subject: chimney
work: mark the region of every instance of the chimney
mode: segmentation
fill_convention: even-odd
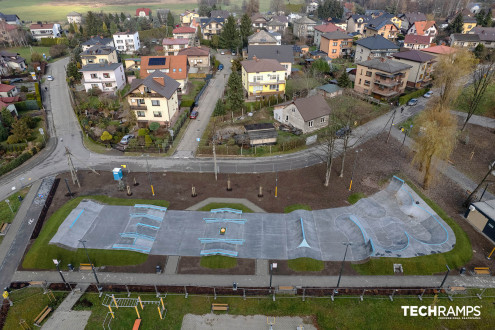
[[[153,77],[153,80],[162,86],[165,86],[164,77]]]

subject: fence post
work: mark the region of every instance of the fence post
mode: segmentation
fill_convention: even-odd
[[[303,292],[302,301],[305,301],[305,288],[303,288]]]
[[[274,290],[272,300],[275,301],[276,301],[275,295],[275,291]]]
[[[156,296],[157,298],[161,296],[160,295],[157,289],[156,285],[154,285],[155,290],[156,294]]]
[[[129,298],[131,294],[129,290],[127,285],[125,285],[127,292]]]
[[[481,300],[482,299],[482,295],[483,295],[486,289],[485,287],[480,294],[476,294],[479,299]]]
[[[423,293],[422,291],[421,295],[418,295],[419,300],[422,301],[422,298],[424,294],[426,291],[426,289],[423,289]]]
[[[185,291],[185,297],[187,300],[188,296],[187,289],[185,285],[184,287]]]
[[[397,292],[398,290],[397,289],[393,289],[392,295],[389,295],[390,300],[393,302],[394,300],[393,301],[396,290]]]
[[[216,300],[217,299],[216,288],[212,288],[214,289],[214,300]]]
[[[360,297],[360,300],[363,301],[365,292],[367,290],[364,289]]]
[[[244,288],[243,291],[243,300],[246,300],[246,292]]]

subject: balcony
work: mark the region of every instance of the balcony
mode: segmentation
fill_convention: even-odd
[[[401,82],[402,81],[397,82],[399,81],[382,80],[375,80],[374,83],[375,84],[387,87],[394,87],[400,84]]]
[[[287,82],[284,80],[268,80],[266,81],[261,81],[253,82],[249,82],[249,86],[256,86],[271,85],[280,84],[284,84]]]
[[[133,98],[137,98],[150,97],[162,98],[164,97],[159,94],[155,93],[152,93],[146,92],[142,94],[140,93],[132,93],[128,95]]]
[[[399,94],[399,92],[395,90],[385,89],[373,88],[372,91],[373,93],[386,97],[391,97]]]
[[[130,109],[133,110],[145,110],[145,111],[147,110],[147,106],[130,106]]]

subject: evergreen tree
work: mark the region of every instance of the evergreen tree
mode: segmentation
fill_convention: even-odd
[[[116,33],[117,31],[118,33],[119,28],[118,30],[118,25],[114,22],[116,21],[112,21],[110,25],[110,32],[112,35]]]
[[[67,68],[67,75],[71,81],[80,81],[82,77],[82,73],[80,72],[76,61],[74,60],[76,59],[73,59],[68,63]]]
[[[102,25],[102,31],[105,37],[107,37],[109,35],[109,31],[107,26],[105,22],[103,22]]]
[[[94,36],[98,35],[99,30],[102,25],[102,23],[98,24],[98,19],[95,14],[91,11],[88,11],[85,22],[85,30],[88,37]]]
[[[346,71],[344,69],[344,71],[340,77],[339,76],[338,82],[338,86],[344,88],[350,88],[352,85],[352,83]]]
[[[79,32],[80,34],[84,34],[83,26],[82,23],[79,27]]]
[[[11,134],[8,138],[7,143],[11,144],[16,143],[23,141],[27,141],[27,140],[31,135],[32,131],[33,130],[28,127],[26,120],[15,120],[13,124],[12,125]]]
[[[478,26],[486,26],[485,23],[485,10],[483,9],[481,9],[475,16],[477,23]]]
[[[227,103],[230,109],[230,110],[234,111],[241,110],[244,102],[243,91],[241,76],[236,72],[232,72],[229,77],[227,85],[227,91],[226,95],[227,99]]]
[[[71,34],[75,34],[75,30],[76,31],[73,23],[70,23],[69,28],[69,33]]]
[[[229,16],[220,35],[220,47],[233,50],[240,46],[240,36],[237,27],[235,19],[233,16]]]
[[[225,106],[222,99],[218,99],[213,113],[213,116],[221,116],[226,114]]]
[[[253,33],[252,28],[252,23],[250,17],[246,14],[244,14],[241,19],[240,30],[240,34],[242,41],[242,47],[246,47],[248,44],[248,37]]]
[[[1,121],[2,125],[8,129],[10,129],[11,128],[13,123],[14,123],[14,119],[12,115],[8,109],[4,108],[1,112]]]
[[[324,0],[324,2],[319,5],[317,11],[317,15],[320,19],[325,20],[330,17],[337,18],[342,18],[343,16],[344,11],[342,6],[339,1],[335,0]]]
[[[121,12],[120,16],[120,20],[121,22],[125,22],[127,18],[125,14],[122,12]]]
[[[167,17],[167,25],[173,27],[175,26],[174,18],[173,14],[169,11]]]
[[[461,13],[459,13],[455,18],[453,22],[448,25],[447,30],[450,34],[455,33],[462,33],[463,31],[463,18]]]

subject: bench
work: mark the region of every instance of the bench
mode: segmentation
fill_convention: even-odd
[[[92,264],[80,264],[79,270],[82,271],[91,271],[93,266]]]
[[[464,291],[467,289],[464,287],[450,287],[450,291],[454,292],[457,291]]]
[[[34,324],[39,327],[42,322],[48,315],[52,310],[52,308],[48,306],[46,306],[38,315],[34,320]]]
[[[4,235],[6,233],[7,229],[9,226],[9,224],[7,223],[1,223],[0,228],[0,234]]]
[[[213,303],[212,306],[211,311],[224,311],[228,312],[229,308],[229,305],[227,304],[223,304]]]
[[[294,289],[294,287],[292,286],[279,286],[279,291],[293,291]]]
[[[140,319],[136,319],[133,326],[133,330],[139,330],[141,322],[141,319],[139,318]]]
[[[474,269],[474,273],[477,275],[490,275],[490,271],[489,267],[475,267]]]

